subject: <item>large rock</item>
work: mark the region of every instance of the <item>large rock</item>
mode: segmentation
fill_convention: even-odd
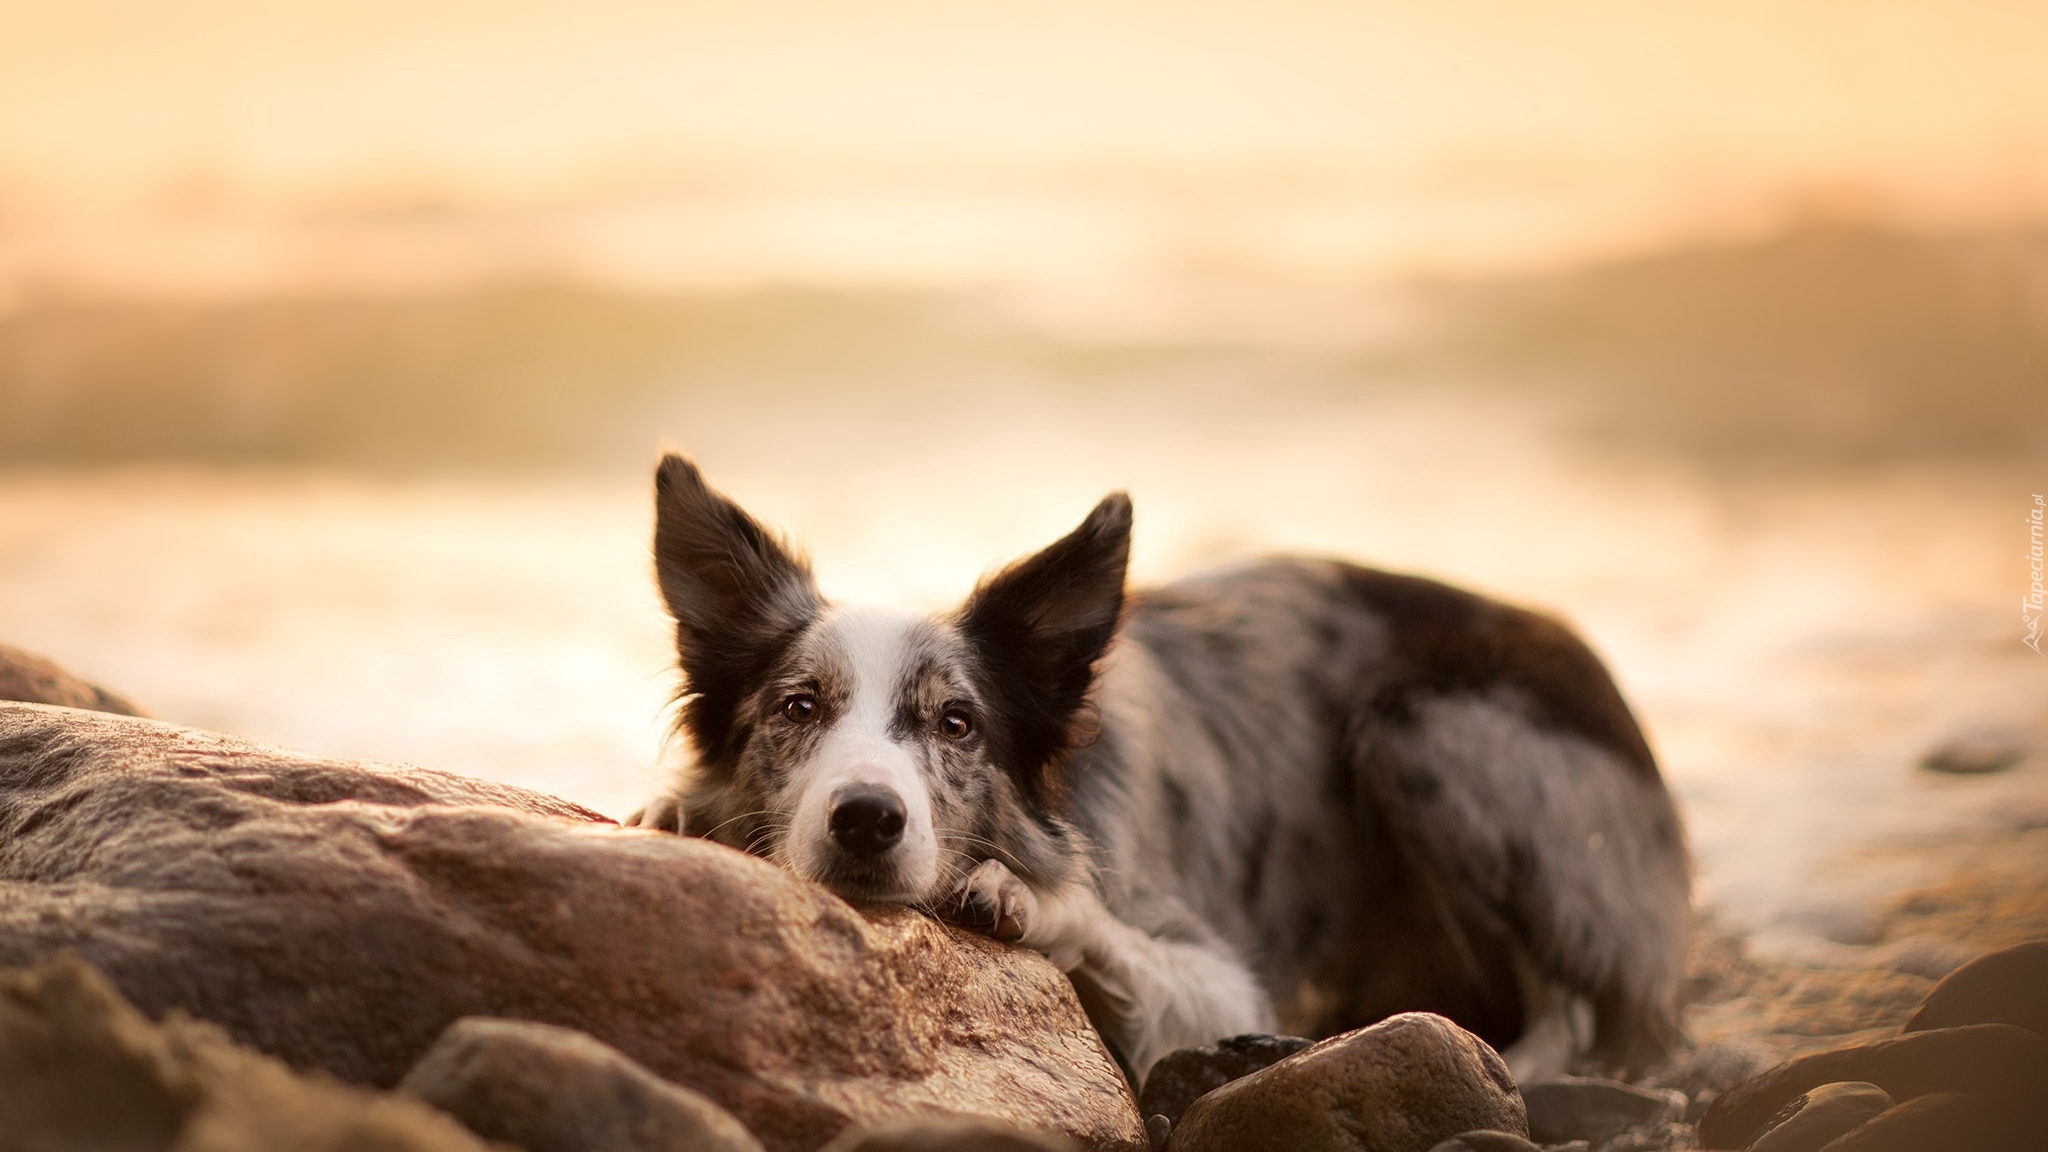
[[[400,1089],[457,1118],[479,1136],[517,1146],[527,1152],[762,1152],[762,1146],[734,1117],[702,1095],[664,1080],[583,1032],[535,1022],[471,1017],[450,1026],[400,1083]]]
[[[1488,1045],[1443,1017],[1426,1013],[1408,1013],[1323,1041],[1249,1076],[1230,1082],[1195,1101],[1171,1132],[1169,1152],[1423,1152],[1460,1133],[1487,1129],[1525,1136],[1529,1130],[1522,1101],[1503,1061]]]
[[[449,1118],[414,1100],[351,1087],[317,1073],[305,1075],[234,1043],[216,1026],[175,1014],[153,1025],[78,957],[67,954],[38,967],[0,972],[0,1147],[13,1152],[359,1152],[488,1152],[484,1143]]]
[[[372,1086],[394,1085],[449,1024],[462,1016],[503,1016],[577,1028],[731,1111],[771,1150],[817,1148],[846,1126],[917,1114],[976,1113],[1066,1134],[1092,1149],[1144,1149],[1147,1140],[1129,1091],[1061,974],[1040,956],[950,929],[902,907],[855,908],[763,861],[702,841],[625,828],[553,797],[435,772],[316,760],[238,740],[135,719],[32,705],[0,704],[0,964],[28,964],[68,947],[82,953],[148,1014],[183,1008],[292,1063]]]
[[[0,645],[0,700],[38,703],[128,715],[142,715],[141,710],[124,698],[72,674],[53,662],[12,646]]]
[[[1702,1145],[1709,1148],[1747,1148],[1792,1100],[1823,1085],[1840,1082],[1868,1082],[1901,1103],[1926,1094],[1963,1093],[2012,1100],[2039,1100],[2042,1085],[2048,1084],[2048,1041],[2025,1030],[2005,1024],[1983,1024],[1911,1033],[1895,1038],[1814,1053],[1793,1059],[1728,1090],[1716,1099],[1698,1125]]]
[[[2048,941],[2031,941],[1984,955],[1954,970],[1939,982],[1903,1029],[1912,1032],[1982,1023],[2002,1023],[2016,1025],[2048,1039]]]

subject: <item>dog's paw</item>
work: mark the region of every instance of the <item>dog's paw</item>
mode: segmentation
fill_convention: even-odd
[[[982,863],[969,873],[958,892],[952,919],[962,926],[1003,941],[1016,942],[1024,938],[1036,916],[1036,898],[1027,886],[999,861],[991,859]]]
[[[679,797],[670,794],[658,797],[647,805],[628,816],[622,823],[626,826],[635,826],[680,834],[684,815]]]

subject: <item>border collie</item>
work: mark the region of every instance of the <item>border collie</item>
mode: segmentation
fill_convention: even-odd
[[[1430,581],[1314,558],[1271,559],[1126,595],[1131,501],[1111,494],[1068,536],[983,580],[956,612],[935,616],[839,605],[819,595],[806,561],[704,480],[691,462],[669,454],[656,471],[655,561],[684,673],[678,726],[696,755],[674,791],[631,819],[758,853],[853,900],[904,903],[1043,953],[1071,976],[1093,1021],[1135,1082],[1172,1049],[1277,1027],[1321,1037],[1407,1010],[1440,1011],[1504,1050],[1519,1079],[1583,1068],[1640,1070],[1678,1042],[1677,999],[1690,927],[1690,866],[1681,826],[1642,732],[1599,660],[1560,622]]]

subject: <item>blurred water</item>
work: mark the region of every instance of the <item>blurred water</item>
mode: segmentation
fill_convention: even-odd
[[[1325,552],[1441,577],[1561,613],[1587,632],[1638,709],[1686,808],[1703,873],[1702,896],[1751,925],[1853,937],[1868,902],[1920,876],[1926,848],[2048,822],[2048,758],[1989,779],[1934,778],[1912,767],[1925,745],[1960,726],[2018,726],[2048,741],[2048,662],[2021,645],[2015,607],[2024,586],[2024,509],[2045,478],[2018,464],[1925,463],[1732,479],[1677,459],[1587,451],[1536,398],[1449,388],[1261,393],[1251,387],[1068,389],[990,378],[939,392],[742,394],[688,408],[686,422],[647,430],[679,440],[740,501],[811,548],[828,595],[944,606],[992,564],[1049,542],[1108,488],[1130,488],[1138,506],[1135,578],[1152,582],[1226,559],[1279,549]],[[384,478],[315,469],[131,468],[0,473],[0,638],[44,653],[135,698],[158,716],[327,754],[407,761],[553,791],[617,816],[635,807],[657,781],[671,662],[647,556],[652,507],[644,479],[610,474]]]

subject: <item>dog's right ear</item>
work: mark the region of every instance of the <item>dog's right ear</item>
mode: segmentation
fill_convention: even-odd
[[[1111,644],[1121,617],[1132,526],[1130,497],[1118,491],[1102,500],[1079,527],[1052,545],[982,581],[961,611],[959,623],[986,673],[983,686],[1009,730],[993,734],[1029,791],[1042,797],[1061,787],[1051,770],[1076,739],[1076,724],[1094,682],[1095,666]]]
[[[777,655],[816,617],[823,605],[807,564],[728,498],[708,487],[694,464],[670,453],[662,458],[655,476],[656,518],[654,552],[660,591],[676,624],[678,653],[685,681],[682,720],[703,763],[718,764],[731,749],[738,709],[749,686],[765,673]]]

